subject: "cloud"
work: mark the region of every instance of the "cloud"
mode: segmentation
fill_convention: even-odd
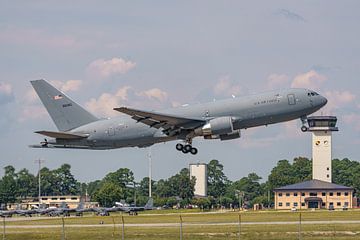
[[[164,91],[158,88],[153,88],[148,90],[140,92],[139,95],[140,96],[145,96],[149,98],[150,99],[155,99],[161,102],[166,101],[168,97],[168,94]]]
[[[5,104],[13,101],[14,99],[13,91],[12,89],[12,85],[8,83],[2,82],[0,82],[0,104]]]
[[[65,81],[57,80],[52,80],[49,82],[61,91],[64,92],[77,91],[79,90],[81,85],[82,85],[82,81],[80,80],[69,80]]]
[[[313,70],[310,71],[302,74],[297,75],[292,82],[291,87],[294,88],[301,88],[314,89],[318,89],[322,84],[324,82],[327,80],[326,76],[322,75]]]
[[[277,15],[282,16],[290,20],[298,22],[306,22],[305,18],[300,15],[286,9],[279,9],[276,13]]]
[[[105,93],[101,94],[99,98],[92,98],[86,103],[86,107],[90,112],[95,113],[103,117],[107,117],[118,116],[119,112],[113,110],[114,107],[124,106],[131,105],[132,107],[136,107],[146,109],[154,107],[163,107],[168,104],[168,94],[164,91],[158,88],[154,88],[141,91],[136,91],[130,86],[125,86],[120,88],[114,93]]]
[[[108,116],[106,117],[115,116],[119,113],[113,110],[114,107],[118,107],[124,104],[128,99],[129,92],[132,88],[129,86],[125,86],[123,87],[118,89],[116,93],[115,94],[107,93],[102,93],[98,99],[94,98],[91,98],[85,105],[88,110],[93,113],[99,114],[101,116]]]
[[[282,88],[288,86],[289,78],[287,75],[283,74],[272,74],[270,75],[269,75],[267,83],[267,88],[272,90],[275,89]]]
[[[234,82],[230,80],[230,76],[228,75],[223,75],[225,76],[221,76],[216,84],[213,88],[213,91],[216,96],[223,96],[236,95],[240,93],[242,89],[240,85],[235,83]]]
[[[125,74],[136,66],[136,62],[127,61],[121,58],[113,58],[109,60],[99,59],[98,59],[90,63],[87,68],[87,72],[92,75],[94,75],[101,78],[106,78],[112,75],[121,74]]]

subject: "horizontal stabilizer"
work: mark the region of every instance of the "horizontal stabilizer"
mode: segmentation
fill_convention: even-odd
[[[79,139],[86,138],[90,135],[88,134],[72,133],[66,132],[62,132],[44,131],[37,131],[34,133],[36,133],[50,137],[54,138],[63,139]]]

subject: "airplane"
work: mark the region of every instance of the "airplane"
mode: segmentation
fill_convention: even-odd
[[[128,147],[146,147],[159,143],[176,140],[181,140],[184,144],[176,143],[176,149],[184,153],[198,154],[198,149],[192,146],[192,140],[196,137],[202,137],[206,139],[218,139],[222,141],[240,138],[240,131],[244,129],[288,121],[300,118],[302,122],[301,131],[307,131],[307,116],[322,108],[327,102],[326,98],[311,90],[298,88],[270,91],[253,95],[192,105],[185,105],[160,111],[141,110],[128,107],[115,107],[114,109],[123,115],[112,119],[99,119],[83,108],[57,89],[44,80],[33,80],[32,85],[59,131],[50,131],[44,130],[34,132],[51,138],[29,147],[38,148],[61,148],[101,150]]]
[[[153,208],[153,199],[151,198],[149,198],[148,202],[144,205],[146,206],[137,206],[125,205],[120,203],[116,203],[116,204],[120,210],[125,212],[130,214],[128,215],[138,215],[138,212],[141,211],[152,210]]]
[[[152,210],[153,208],[153,200],[154,199],[150,198],[149,199],[145,206],[132,206],[116,202],[115,204],[116,206],[105,208],[106,207],[93,208],[93,211],[96,212],[97,215],[104,216],[109,216],[111,212],[120,212],[118,211],[129,213],[129,215],[137,215],[137,212],[142,211],[148,210]]]

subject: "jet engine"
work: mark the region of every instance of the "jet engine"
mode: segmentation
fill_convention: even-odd
[[[207,139],[212,138],[219,138],[225,140],[229,138],[237,138],[236,136],[240,137],[240,132],[236,130],[234,130],[233,125],[233,119],[230,117],[220,117],[212,119],[209,122],[202,127],[195,130],[195,134],[199,136],[203,136]]]

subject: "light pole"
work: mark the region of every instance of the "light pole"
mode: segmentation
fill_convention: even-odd
[[[44,160],[39,159],[34,161],[36,162],[34,163],[38,163],[38,195],[39,207],[40,209],[41,199],[41,172],[40,174],[41,170],[41,163],[43,163],[46,161]]]
[[[152,196],[152,160],[151,151],[151,147],[149,147],[148,159],[149,163],[149,198],[153,197]]]

